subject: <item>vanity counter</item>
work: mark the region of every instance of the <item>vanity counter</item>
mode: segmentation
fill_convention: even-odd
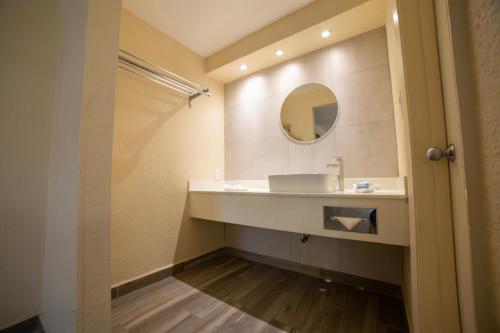
[[[328,193],[305,193],[269,192],[266,180],[244,181],[190,181],[189,185],[190,217],[211,221],[237,224],[255,227],[321,236],[356,240],[404,246],[409,246],[408,204],[403,178],[369,179],[368,181],[379,184],[381,189],[371,193],[358,193],[352,190]],[[333,230],[327,226],[334,217],[325,215],[329,209],[352,210],[365,210],[370,209],[376,212],[376,233],[359,233],[354,230]],[[225,190],[225,185],[234,186],[238,185],[247,190]],[[359,180],[358,179],[346,179],[346,188],[352,188],[352,184]]]
[[[406,200],[407,198],[405,180],[403,177],[392,177],[390,178],[371,178],[367,179],[349,178],[345,178],[345,191],[341,191],[325,193],[280,192],[270,192],[267,180],[241,180],[221,181],[189,180],[189,193],[219,193],[239,195],[255,195],[278,196],[305,197],[346,198],[351,198],[355,197],[366,198]],[[352,185],[361,181],[367,181],[378,185],[382,188],[370,193],[361,193],[351,190]],[[240,185],[246,190],[229,190],[224,188],[225,184],[233,186]]]
[[[393,199],[406,200],[407,196],[404,191],[392,190],[381,190],[370,193],[359,193],[352,190],[348,191],[340,191],[328,193],[302,193],[296,192],[292,193],[286,192],[271,192],[267,189],[256,189],[240,191],[235,191],[220,189],[215,189],[193,190],[189,189],[189,193],[212,193],[238,195],[255,195],[274,196],[297,197],[304,197],[347,198],[351,198],[356,197],[368,199],[368,198],[381,199]]]

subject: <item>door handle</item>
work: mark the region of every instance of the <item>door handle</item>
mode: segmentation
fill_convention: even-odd
[[[427,150],[426,155],[428,160],[434,161],[438,161],[442,159],[444,157],[448,159],[450,161],[454,161],[456,156],[455,148],[454,144],[450,144],[446,149],[442,149],[437,147],[432,147]]]

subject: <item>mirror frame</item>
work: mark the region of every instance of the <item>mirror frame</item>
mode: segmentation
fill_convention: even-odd
[[[302,83],[289,91],[284,99],[281,104],[280,111],[279,122],[279,126],[285,138],[295,143],[305,145],[310,145],[318,142],[329,136],[336,126],[338,122],[341,115],[340,110],[340,105],[339,100],[337,96],[333,90],[324,83],[320,82],[305,82],[307,83]],[[281,120],[281,114],[284,103],[291,93],[300,87],[306,85],[310,84],[318,84],[330,90],[335,97],[337,101],[337,116],[334,122],[330,128],[325,134],[318,138],[314,140],[306,141],[301,141],[294,138],[290,136],[283,126]]]

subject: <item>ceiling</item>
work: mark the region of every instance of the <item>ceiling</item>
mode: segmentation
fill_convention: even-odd
[[[235,57],[227,60],[212,68],[208,68],[207,72],[210,77],[222,83],[227,83],[274,65],[284,62],[321,48],[384,26],[386,19],[386,0],[365,0],[360,4],[349,9],[343,8],[337,8],[341,2],[328,0],[316,2],[307,8],[326,13],[330,18],[318,22],[304,29],[294,33],[284,38],[278,39],[253,51],[247,52],[251,48],[244,44],[244,39],[235,45],[246,51],[239,54]],[[289,22],[277,21],[276,30],[290,29]],[[331,30],[331,36],[327,38],[321,38],[320,32],[324,29]],[[274,52],[278,49],[286,51],[283,56],[277,57]],[[318,6],[321,2],[329,4],[330,10],[324,7]],[[247,70],[243,71],[239,67],[244,62],[247,66]],[[272,35],[268,28],[264,33],[268,35]],[[285,28],[278,23],[289,24]],[[231,52],[226,49],[221,52]],[[304,18],[303,14],[298,18]]]
[[[206,57],[226,47],[248,35],[314,1],[314,0],[193,0],[123,0],[123,6],[132,13],[202,56]]]

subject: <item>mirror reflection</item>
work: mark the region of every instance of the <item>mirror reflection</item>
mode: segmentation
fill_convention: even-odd
[[[309,143],[313,142],[328,134],[333,128],[338,117],[338,103],[335,95],[329,88],[324,85],[315,83],[301,85],[292,91],[283,102],[280,119],[283,132],[291,139],[298,142]]]

